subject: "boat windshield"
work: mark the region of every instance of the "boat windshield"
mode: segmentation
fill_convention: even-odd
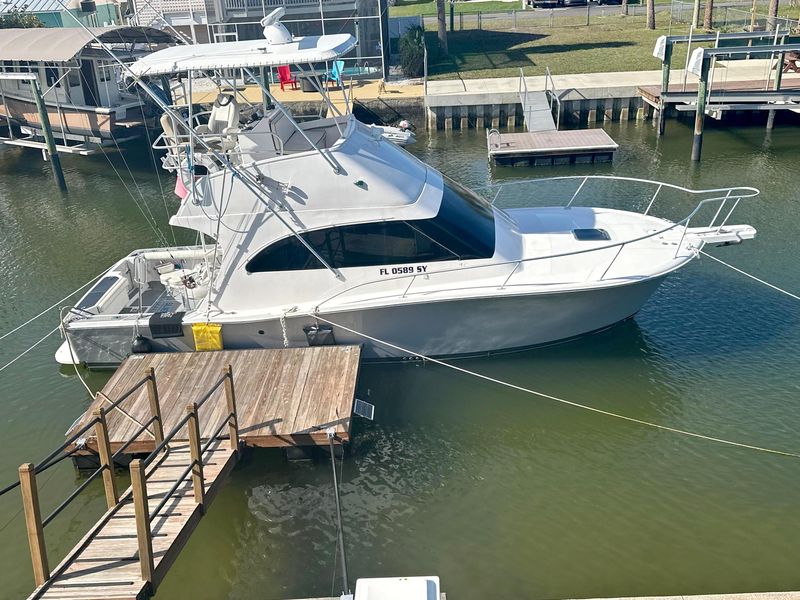
[[[402,221],[387,221],[338,226],[301,233],[302,238],[310,245],[335,269],[406,264],[411,263],[492,258],[495,248],[495,226],[493,209],[489,203],[454,181],[445,178],[441,206],[436,216],[430,219]],[[247,263],[246,269],[249,273],[321,269],[325,266],[294,236],[282,239],[263,249]]]

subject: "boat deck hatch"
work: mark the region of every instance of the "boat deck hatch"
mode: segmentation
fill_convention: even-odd
[[[580,229],[574,229],[572,232],[576,240],[581,241],[603,241],[611,239],[609,234],[605,229],[591,228],[584,228]]]

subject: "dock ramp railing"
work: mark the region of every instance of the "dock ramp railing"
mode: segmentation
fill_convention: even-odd
[[[520,68],[519,83],[518,89],[520,101],[523,111],[523,116],[526,127],[529,132],[553,131],[558,129],[558,122],[560,111],[560,100],[555,93],[555,87],[548,67],[546,70],[544,91],[530,90],[522,68]],[[553,116],[553,110],[554,102],[558,108],[556,120]]]
[[[186,406],[186,414],[168,434],[164,434],[160,403],[154,369],[148,369],[144,377],[113,401],[98,392],[96,399],[109,404],[93,411],[91,419],[81,425],[73,425],[73,431],[65,441],[37,464],[25,463],[19,467],[19,480],[0,489],[0,497],[20,487],[36,590],[31,598],[48,597],[48,588],[68,571],[91,542],[97,532],[122,509],[133,504],[135,515],[135,529],[142,580],[153,591],[157,582],[154,577],[151,523],[165,507],[181,484],[191,476],[195,502],[201,509],[205,502],[206,481],[202,471],[215,444],[219,447],[223,430],[228,429],[229,449],[224,449],[230,454],[237,455],[239,446],[238,423],[232,369],[228,366],[214,385],[197,401]],[[101,475],[108,510],[77,545],[67,555],[54,570],[50,569],[44,529]],[[37,476],[61,462],[80,453],[96,453],[100,465],[47,516],[43,517],[37,486]],[[185,429],[188,433],[189,463],[177,477],[154,510],[149,510],[147,483],[176,446],[176,436]],[[136,421],[139,426],[112,455],[106,416],[113,411],[120,411],[126,418],[134,419],[120,406],[145,386],[151,414],[145,421]],[[144,460],[135,459],[130,463],[131,487],[120,496],[117,486],[115,463],[145,431],[152,435],[156,447]],[[199,411],[221,386],[224,386],[226,411],[219,424],[205,441],[200,439]],[[116,559],[111,558],[108,564],[114,564]]]

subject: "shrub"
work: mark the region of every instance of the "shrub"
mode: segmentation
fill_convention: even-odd
[[[419,26],[413,26],[408,29],[399,40],[400,62],[401,69],[406,77],[419,77],[423,75],[424,69],[424,51],[425,47],[424,30]]]

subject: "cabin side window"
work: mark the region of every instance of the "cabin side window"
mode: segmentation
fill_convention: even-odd
[[[487,258],[493,257],[495,245],[495,227],[493,210],[487,202],[454,182],[446,180],[440,212],[432,219],[367,223],[335,227],[302,233],[302,238],[333,268],[345,268]],[[322,263],[293,235],[278,241],[256,254],[245,266],[248,273],[304,270],[325,268]]]
[[[48,88],[54,86],[59,79],[59,70],[57,66],[53,63],[45,63],[45,72],[46,84]],[[57,86],[60,87],[60,81]]]

